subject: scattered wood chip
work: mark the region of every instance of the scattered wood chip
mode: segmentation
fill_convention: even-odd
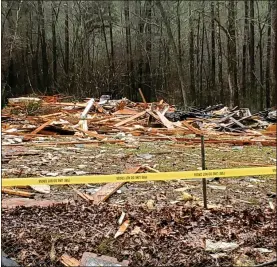
[[[79,261],[76,259],[72,257],[67,254],[63,254],[60,259],[60,262],[64,265],[69,267],[80,266],[80,261]]]
[[[124,233],[128,227],[130,223],[129,219],[128,221],[127,219],[119,228],[114,237],[115,238],[119,237],[120,235],[124,234]]]
[[[121,225],[125,217],[126,213],[124,212],[123,211],[118,221],[118,224]]]

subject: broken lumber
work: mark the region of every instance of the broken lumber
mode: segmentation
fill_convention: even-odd
[[[145,104],[147,104],[146,100],[142,92],[141,88],[139,88],[139,92],[142,99]]]
[[[162,115],[160,111],[156,111],[156,113],[163,124],[163,125],[169,129],[174,129],[174,125],[173,127],[172,121],[171,123],[164,115]]]
[[[83,193],[78,190],[74,188],[72,188],[74,192],[75,192],[82,198],[88,202],[93,201],[94,201],[94,198],[93,198],[89,195],[85,193]]]
[[[119,182],[117,183],[111,183],[107,184],[100,188],[97,192],[92,195],[93,201],[94,204],[98,204],[106,200],[115,192],[125,184],[125,182]],[[131,173],[129,174],[136,173],[140,170],[141,166],[133,168],[131,168],[126,170],[125,173]]]
[[[72,257],[65,253],[65,254],[62,255],[60,259],[60,262],[64,265],[70,267],[80,266],[80,261],[79,261],[76,259]]]
[[[187,122],[186,121],[182,121],[182,124],[190,130],[195,134],[202,134],[202,131],[199,130],[191,125]]]
[[[233,123],[238,125],[238,126],[242,128],[246,128],[246,126],[241,123],[237,120],[232,117],[230,119]]]
[[[147,111],[142,111],[144,112],[141,112],[130,117],[114,125],[116,127],[121,126],[129,122],[142,116],[146,114]]]
[[[76,129],[83,133],[91,137],[93,137],[97,139],[98,140],[102,140],[106,138],[106,137],[95,132],[87,131],[80,128],[78,128]]]
[[[33,197],[34,195],[34,193],[32,193],[24,191],[10,189],[4,188],[2,188],[1,191],[2,193],[6,193],[7,194],[19,196],[26,197]]]
[[[46,122],[40,126],[30,133],[30,136],[29,134],[25,135],[23,139],[26,141],[30,140],[32,137],[32,135],[35,135],[45,128],[47,126],[53,122],[55,120],[53,119],[51,120],[50,120]]]

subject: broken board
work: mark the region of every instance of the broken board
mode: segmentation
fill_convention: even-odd
[[[96,192],[96,193],[92,195],[93,201],[94,204],[98,204],[106,200],[107,199],[115,192],[125,184],[125,182],[119,182],[117,183],[109,183],[100,188],[100,190]],[[125,173],[137,173],[140,169],[141,168],[140,166],[138,167],[127,169]]]

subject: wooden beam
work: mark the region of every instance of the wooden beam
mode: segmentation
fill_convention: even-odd
[[[147,104],[146,100],[142,92],[141,88],[139,88],[139,92],[142,99],[145,104]]]
[[[142,111],[144,112],[141,112],[130,117],[114,125],[116,127],[121,126],[129,122],[142,116],[146,114],[147,111]]]
[[[4,188],[2,188],[1,191],[2,193],[6,193],[7,194],[20,196],[25,197],[33,197],[34,195],[34,193],[27,192],[23,191],[16,190]]]
[[[115,192],[125,184],[125,182],[120,182],[116,183],[109,183],[103,186],[94,194],[92,196],[94,200],[93,204],[98,204],[106,200]],[[140,170],[141,166],[139,166],[137,167],[128,169],[123,173],[128,173],[133,174],[131,173],[136,173]]]
[[[63,254],[60,259],[60,262],[64,265],[68,267],[75,267],[80,266],[80,261],[78,261],[78,260],[74,258],[69,256],[70,255],[64,254]]]
[[[171,122],[163,115],[162,115],[160,111],[156,111],[157,114],[159,118],[163,124],[163,125],[169,129],[174,129],[174,127],[172,123],[173,122]]]

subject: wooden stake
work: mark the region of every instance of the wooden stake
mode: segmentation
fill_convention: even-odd
[[[147,104],[146,100],[142,92],[141,88],[139,88],[139,92],[142,99],[145,104]]]
[[[205,168],[205,152],[204,141],[204,137],[202,134],[201,139],[201,152],[202,166],[202,170],[205,170],[206,166]],[[204,178],[202,179],[203,191],[203,195],[204,209],[207,209],[207,194],[206,183],[206,179]]]

